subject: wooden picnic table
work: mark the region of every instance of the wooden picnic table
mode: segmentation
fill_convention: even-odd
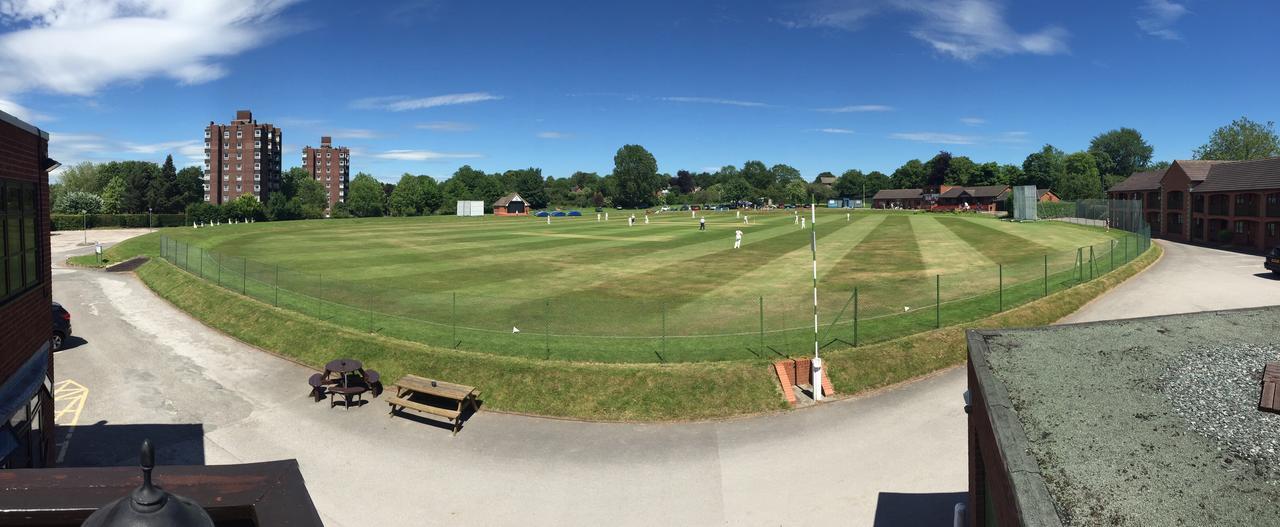
[[[393,385],[396,389],[395,395],[388,397],[387,401],[391,408],[390,415],[394,416],[396,411],[407,408],[445,418],[453,424],[452,432],[455,436],[461,425],[461,416],[464,404],[469,404],[474,411],[479,409],[476,402],[479,393],[475,387],[425,378],[410,374],[404,376]],[[456,403],[456,408],[440,407],[412,400],[415,395],[420,395],[444,399]]]

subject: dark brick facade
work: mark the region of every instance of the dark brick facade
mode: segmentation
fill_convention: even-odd
[[[280,128],[254,120],[249,110],[239,110],[235,120],[228,124],[209,123],[205,130],[205,202],[219,204],[231,201],[242,195],[253,195],[265,204],[271,193],[280,189],[282,173],[282,133]]]
[[[51,305],[52,301],[50,247],[49,194],[49,178],[45,165],[48,154],[48,135],[8,115],[0,113],[0,179],[6,184],[33,184],[35,191],[36,245],[37,251],[35,259],[36,282],[6,300],[0,301],[0,387],[5,387],[24,364],[40,353],[49,353],[45,369],[47,382],[51,384],[53,377],[53,361],[49,348],[52,331]],[[37,466],[48,464],[53,457],[53,402],[48,390],[42,389],[37,392],[40,404],[38,429],[43,433],[34,434],[34,443],[44,453],[42,461],[32,462]],[[10,232],[0,234],[0,239],[14,234]],[[11,416],[0,415],[7,422]]]
[[[304,168],[310,176],[324,185],[328,197],[329,211],[338,203],[345,201],[345,197],[349,187],[349,177],[350,153],[348,147],[333,147],[330,136],[322,136],[321,141],[321,146],[317,148],[308,146],[303,149],[302,161]]]

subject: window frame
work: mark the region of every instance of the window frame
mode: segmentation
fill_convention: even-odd
[[[41,217],[39,187],[34,183],[0,177],[0,307],[44,284],[45,276],[40,267],[42,256],[40,221]]]

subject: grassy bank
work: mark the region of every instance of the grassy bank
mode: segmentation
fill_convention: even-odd
[[[91,254],[76,256],[66,259],[69,264],[86,267],[106,267],[139,255],[144,255],[156,259],[159,255],[159,250],[161,233],[157,231],[127,239],[115,245],[104,250],[103,258],[99,259],[96,254]]]
[[[272,306],[202,280],[162,260],[154,260],[138,270],[138,276],[159,295],[211,326],[250,344],[316,367],[337,356],[357,357],[392,381],[407,372],[479,386],[486,408],[550,416],[602,420],[639,421],[718,418],[786,408],[766,359],[678,364],[606,364],[534,359],[445,349],[369,333]],[[1147,253],[1103,276],[993,316],[900,339],[867,346],[829,350],[824,353],[834,385],[843,396],[896,383],[962,362],[965,354],[963,330],[970,327],[1009,327],[1043,325],[1058,320],[1157,260],[1161,249],[1155,244]],[[127,259],[125,243],[115,255]]]

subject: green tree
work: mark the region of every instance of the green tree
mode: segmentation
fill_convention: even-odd
[[[753,160],[745,162],[740,173],[749,185],[757,189],[766,189],[774,185],[776,180],[774,175],[762,161]]]
[[[1274,129],[1274,122],[1269,121],[1264,124],[1255,122],[1244,116],[1212,132],[1209,142],[1194,150],[1194,158],[1205,160],[1252,160],[1280,156],[1280,141]]]
[[[97,195],[81,191],[66,192],[58,202],[54,204],[53,209],[55,212],[65,214],[80,214],[84,213],[95,214],[102,212],[102,199]]]
[[[946,178],[947,184],[964,186],[967,185],[975,185],[971,182],[978,177],[979,166],[966,156],[957,156],[952,158],[950,164]]]
[[[103,206],[103,212],[109,214],[115,214],[123,212],[123,201],[126,190],[126,184],[123,177],[115,176],[102,191],[101,195]]]
[[[1117,175],[1126,177],[1145,168],[1151,162],[1153,151],[1152,145],[1148,144],[1137,130],[1130,128],[1120,128],[1105,132],[1093,138],[1087,151],[1095,159],[1100,175],[1099,183],[1101,186],[1101,175]]]
[[[326,188],[320,181],[308,177],[295,181],[295,187],[296,195],[289,201],[297,201],[297,206],[304,218],[312,219],[323,218],[324,210],[328,207],[329,201]]]
[[[97,194],[101,192],[102,187],[98,179],[98,172],[97,167],[93,162],[85,161],[62,169],[59,174],[58,181],[64,191],[68,193],[73,192],[85,192]]]
[[[865,190],[860,191],[859,198],[865,201],[869,200],[879,191],[885,189],[892,188],[892,182],[890,177],[879,171],[873,171],[865,175]]]
[[[919,188],[924,186],[927,181],[927,172],[924,163],[917,159],[912,159],[894,171],[891,177],[892,184],[894,188]]]
[[[657,165],[655,157],[640,145],[626,145],[618,150],[614,158],[615,166],[611,175],[616,181],[618,191],[613,197],[616,204],[625,207],[637,208],[646,206],[653,202],[654,194],[660,187],[661,183],[657,174]]]
[[[178,192],[177,181],[177,171],[171,155],[167,155],[158,177],[152,178],[149,182],[146,198],[148,209],[157,213],[177,212],[182,209],[176,208]]]
[[[808,184],[801,180],[788,182],[785,188],[785,202],[795,204],[805,202],[808,198]]]
[[[1017,184],[1022,185],[1033,185],[1040,189],[1056,189],[1056,185],[1063,177],[1065,173],[1064,153],[1051,145],[1047,144],[1040,151],[1028,155],[1023,164],[1023,176]]]
[[[265,213],[268,219],[272,221],[281,221],[303,219],[303,213],[301,207],[301,202],[296,198],[289,198],[282,192],[276,192],[271,194],[265,207]],[[188,217],[192,214],[190,207],[188,209]]]
[[[175,203],[173,207],[174,212],[178,211],[185,210],[186,206],[203,201],[204,190],[203,185],[203,170],[197,167],[192,166],[190,167],[185,167],[178,172],[176,178],[176,188]]]
[[[353,215],[360,217],[374,217],[383,215],[385,208],[385,195],[381,183],[368,174],[361,172],[352,179],[348,196],[346,202],[348,208]]]
[[[1099,174],[1096,158],[1090,153],[1081,151],[1067,155],[1064,159],[1064,171],[1063,176],[1054,188],[1055,192],[1064,200],[1072,201],[1084,199],[1093,199],[1103,197],[1102,179]]]
[[[549,201],[545,187],[546,183],[541,174],[541,169],[535,168],[529,168],[520,170],[510,170],[505,173],[507,181],[509,181],[511,189],[521,195],[529,206],[535,209],[545,208]]]
[[[244,194],[231,201],[226,203],[222,207],[225,218],[235,220],[247,220],[251,219],[257,221],[265,219],[265,212],[262,204],[253,194]]]
[[[122,195],[120,212],[127,213],[146,213],[149,206],[155,209],[155,203],[150,200],[152,195],[150,190],[154,181],[160,177],[160,167],[154,163],[141,161],[124,161],[120,162],[112,162],[99,166],[99,180],[103,181],[103,176],[110,176],[105,182],[110,182],[111,178],[122,177],[125,184],[125,189]]]
[[[774,180],[780,185],[788,185],[792,182],[797,181],[804,181],[800,171],[786,164],[775,164],[770,170],[774,177]]]
[[[860,197],[862,193],[866,178],[865,174],[859,170],[854,169],[850,169],[841,174],[836,180],[833,189],[837,197],[847,197],[851,198]]]
[[[946,151],[941,151],[925,163],[926,183],[929,185],[939,185],[948,184],[948,178],[951,172],[952,158],[952,154]]]
[[[292,198],[297,196],[299,183],[308,180],[315,180],[303,167],[292,167],[282,175],[280,192],[287,198]]]
[[[722,198],[731,202],[752,200],[753,194],[753,188],[743,176],[738,175],[718,184],[720,187],[720,193]]]

